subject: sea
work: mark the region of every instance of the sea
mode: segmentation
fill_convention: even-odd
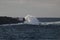
[[[24,24],[20,24],[18,25],[8,25],[6,26],[0,25],[0,40],[60,40],[60,25],[53,24],[49,25],[38,25]],[[54,21],[60,21],[60,18],[39,18],[37,19],[41,22],[54,22],[52,21],[56,22]],[[18,24],[17,22],[16,24]]]

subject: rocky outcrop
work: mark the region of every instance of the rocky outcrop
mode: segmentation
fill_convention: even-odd
[[[4,16],[0,16],[0,24],[8,24],[15,23],[24,22],[24,17],[23,19],[22,17],[23,20],[19,20],[19,18],[15,18]]]

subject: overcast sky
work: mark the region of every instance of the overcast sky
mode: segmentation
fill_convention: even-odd
[[[8,16],[19,17],[23,17],[27,15],[28,14],[38,17],[60,17],[60,0],[0,0],[0,16]]]

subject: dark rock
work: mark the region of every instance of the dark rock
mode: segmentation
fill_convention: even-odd
[[[22,18],[24,20],[19,20],[19,18],[15,18],[3,16],[0,16],[0,24],[8,24],[15,23],[24,22],[25,20],[26,19]]]

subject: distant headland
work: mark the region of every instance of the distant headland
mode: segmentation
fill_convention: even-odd
[[[18,17],[15,18],[11,17],[4,16],[0,16],[0,25],[3,24],[8,24],[17,23],[21,22],[19,23],[24,22],[24,18],[21,18],[21,19]]]

